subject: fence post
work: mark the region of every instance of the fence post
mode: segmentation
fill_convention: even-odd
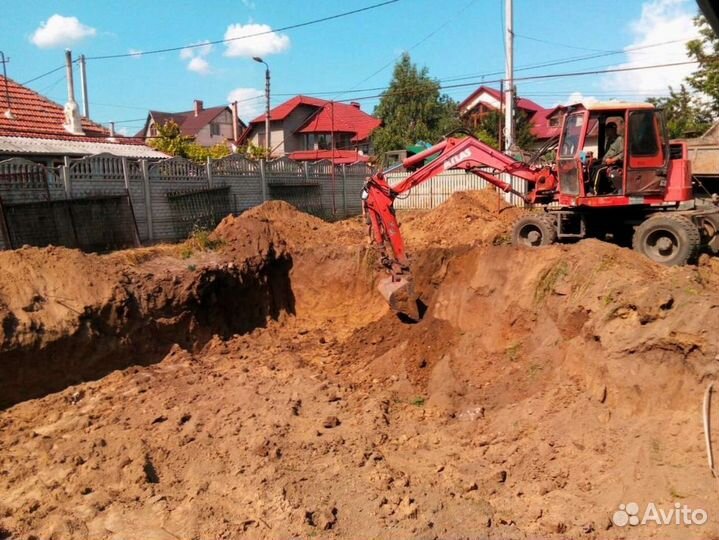
[[[206,162],[206,171],[208,184],[208,188],[213,188],[213,181],[211,167],[211,158],[207,155]]]
[[[69,156],[64,156],[64,160],[62,168],[62,174],[65,193],[67,199],[71,199],[71,190],[70,169],[69,171],[70,161]]]
[[[140,162],[143,179],[144,194],[148,232],[148,241],[153,243],[154,239],[153,210],[151,196],[151,191],[149,171],[148,163],[146,159],[142,159]]]
[[[266,161],[263,159],[260,160],[260,165],[259,170],[260,168],[261,183],[262,201],[265,202],[268,200],[266,172],[266,167],[265,169]]]
[[[346,165],[342,163],[342,192],[343,214],[343,218],[348,218],[347,197],[347,186]]]
[[[127,157],[122,157],[121,159],[123,175],[125,188],[129,194],[130,189],[129,172]]]

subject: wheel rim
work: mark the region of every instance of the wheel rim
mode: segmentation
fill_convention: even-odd
[[[518,236],[520,244],[525,246],[534,247],[542,245],[544,235],[540,227],[533,223],[528,223],[520,228]]]
[[[663,229],[659,229],[652,232],[647,236],[645,246],[645,251],[648,256],[654,260],[660,262],[665,262],[671,260],[678,252],[680,248],[680,241],[676,234],[671,231]]]

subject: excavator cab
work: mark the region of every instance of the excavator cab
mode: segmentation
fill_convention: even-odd
[[[559,181],[559,203],[564,206],[587,206],[592,207],[625,206],[631,204],[641,204],[649,198],[662,199],[667,190],[670,161],[668,142],[662,113],[649,103],[630,103],[608,102],[571,107],[565,117],[558,149],[557,170]]]

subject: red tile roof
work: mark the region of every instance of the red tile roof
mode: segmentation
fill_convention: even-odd
[[[549,139],[560,134],[561,125],[553,126],[549,126],[550,118],[560,111],[563,106],[557,106],[553,108],[541,109],[534,113],[531,117],[532,126],[531,131],[534,136],[539,139]]]
[[[226,110],[230,110],[229,106],[215,106],[217,107],[204,108],[195,116],[194,110],[174,113],[158,111],[150,111],[144,129],[136,135],[144,138],[150,117],[158,124],[162,125],[171,120],[178,124],[183,135],[190,136],[196,136],[200,130]],[[244,129],[244,123],[240,120],[240,130]]]
[[[122,144],[145,145],[142,140],[132,138],[117,136],[111,139],[109,131],[100,125],[83,118],[81,122],[85,135],[81,136],[70,134],[62,127],[65,121],[64,107],[10,79],[6,79],[0,76],[0,136],[62,140],[81,142],[104,142],[116,144]],[[5,110],[11,108],[14,119],[9,119],[4,116]],[[6,83],[10,98],[10,108],[8,104],[5,89]]]
[[[358,162],[367,162],[369,158],[365,155],[359,154],[359,152],[351,150],[334,150],[334,154],[332,150],[309,150],[307,151],[299,151],[290,153],[288,157],[293,160],[304,161],[333,160],[335,164],[350,164]]]
[[[367,139],[375,129],[382,125],[380,120],[364,112],[357,106],[350,104],[328,102],[315,115],[296,131],[300,133],[311,133],[344,132],[354,134],[352,141],[357,142]]]
[[[270,117],[272,121],[278,120],[283,120],[299,106],[302,105],[307,105],[315,107],[321,107],[328,102],[325,100],[306,96],[298,95],[270,110]],[[257,124],[265,122],[265,114],[262,114],[251,121],[250,124]]]
[[[467,107],[482,93],[487,93],[496,99],[501,101],[502,97],[499,90],[486,86],[482,85],[459,104],[459,110],[462,111]],[[534,112],[544,109],[540,105],[533,101],[525,98],[518,98],[517,103],[517,107],[525,110],[529,112]]]
[[[297,129],[295,133],[329,133],[333,131],[353,134],[352,142],[356,142],[367,139],[374,130],[381,125],[381,121],[363,111],[357,105],[334,102],[306,96],[298,95],[270,110],[270,117],[272,121],[284,120],[297,108],[304,105],[314,108],[315,112]],[[254,125],[262,124],[265,120],[264,114],[250,121],[250,128]],[[249,128],[242,137],[244,140],[249,132]]]

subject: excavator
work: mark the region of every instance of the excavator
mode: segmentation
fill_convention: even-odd
[[[410,263],[393,205],[396,198],[449,170],[462,170],[475,174],[500,190],[520,197],[528,211],[514,224],[511,236],[513,245],[532,248],[593,237],[632,247],[655,262],[666,265],[680,265],[692,261],[703,247],[719,253],[719,196],[707,192],[707,197],[695,196],[690,163],[685,142],[669,142],[662,112],[649,103],[606,102],[569,105],[564,112],[559,138],[551,147],[555,156],[549,164],[534,159],[524,162],[496,150],[472,136],[447,136],[439,143],[404,160],[398,165],[367,178],[362,193],[363,204],[368,218],[371,242],[379,248],[381,264],[388,274],[377,287],[395,313],[412,321],[420,320],[420,311]],[[604,159],[615,133],[623,137],[622,153],[613,159]],[[398,184],[391,186],[386,175],[400,166],[414,172]],[[525,182],[527,190],[518,190],[500,177],[506,173]]]

